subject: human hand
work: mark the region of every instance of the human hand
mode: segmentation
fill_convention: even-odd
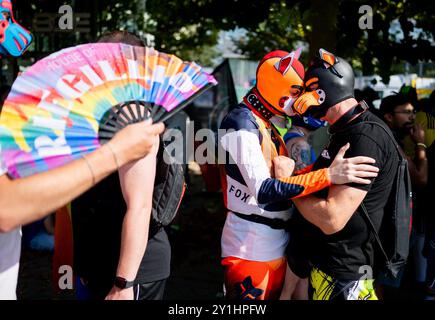
[[[285,156],[277,156],[271,161],[273,162],[274,172],[275,178],[285,178],[290,177],[293,173],[295,167],[295,163],[292,159]]]
[[[105,300],[134,300],[134,296],[133,287],[132,287],[125,289],[121,289],[115,286],[113,286],[111,290],[106,297]]]
[[[420,123],[415,123],[413,127],[411,128],[410,133],[410,137],[415,144],[420,143],[424,143],[425,137],[425,132],[423,128]]]
[[[359,156],[351,158],[344,158],[345,153],[349,148],[351,144],[348,143],[340,149],[336,156],[334,160],[328,169],[328,173],[332,184],[340,184],[353,183],[368,184],[372,183],[370,179],[363,179],[366,178],[373,178],[377,176],[380,169],[369,164],[375,163],[375,159],[368,157],[363,156]]]
[[[112,140],[108,142],[109,146],[112,150],[118,163],[116,164],[120,167],[129,162],[142,158],[148,154],[157,143],[159,134],[163,133],[165,127],[163,123],[152,124],[152,120],[147,120],[142,122],[126,126],[115,135]]]

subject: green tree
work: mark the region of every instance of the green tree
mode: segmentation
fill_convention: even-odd
[[[434,38],[435,2],[423,0],[355,0],[351,1],[337,0],[271,0],[267,1],[227,0],[134,0],[128,1],[111,0],[69,1],[76,12],[91,12],[91,32],[87,34],[65,33],[36,34],[34,47],[37,53],[51,52],[67,46],[94,40],[98,35],[107,30],[126,29],[143,35],[146,33],[154,35],[156,49],[175,54],[186,60],[194,60],[204,65],[211,65],[211,61],[220,54],[215,48],[220,30],[246,29],[246,35],[236,41],[241,53],[252,59],[258,60],[268,51],[276,49],[290,50],[301,44],[308,46],[308,54],[303,55],[304,62],[322,47],[350,60],[353,66],[366,74],[379,73],[386,82],[390,73],[406,61],[414,65],[419,61],[431,61],[434,56]],[[41,1],[37,0],[14,2],[20,21],[31,30],[33,16],[37,13],[46,12],[57,12],[59,6],[67,2],[60,0]],[[358,22],[361,16],[358,10],[363,5],[369,5],[373,10],[373,29],[363,30],[359,28]],[[392,21],[397,21],[397,29],[391,29]]]
[[[273,3],[277,1],[264,1],[210,0],[173,0],[169,1],[149,0],[146,3],[147,12],[149,13],[151,23],[148,23],[149,31],[155,35],[155,40],[156,48],[177,54],[184,59],[195,60],[206,65],[210,65],[212,59],[219,54],[211,48],[217,43],[220,30],[231,30],[237,27],[241,27],[254,28],[258,21],[262,20],[266,17],[270,3]]]
[[[246,37],[235,40],[242,53],[246,55],[251,59],[258,60],[262,58],[266,52],[278,49],[291,51],[296,45],[297,41],[305,39],[306,35],[309,30],[303,25],[303,19],[301,13],[304,11],[302,3],[294,4],[288,4],[284,1],[278,1],[271,4],[267,11],[267,15],[255,25],[251,27],[239,25],[248,30]]]
[[[386,0],[362,0],[348,1],[338,0],[324,1],[320,0],[298,1],[280,1],[270,3],[267,17],[259,18],[257,23],[254,27],[244,26],[248,30],[247,37],[238,41],[239,47],[244,54],[253,59],[258,59],[268,50],[294,48],[298,40],[305,42],[309,45],[309,56],[313,56],[322,47],[351,61],[352,65],[366,74],[379,73],[386,83],[392,70],[405,61],[414,64],[420,61],[431,61],[434,56],[434,3],[418,0],[412,2],[404,0],[400,1]],[[369,5],[373,10],[373,29],[362,30],[359,26],[359,21],[361,14],[358,9],[363,5]],[[398,21],[396,29],[390,27],[393,21]]]
[[[435,10],[434,3],[417,0],[413,1],[371,0],[350,1],[343,1],[340,6],[340,15],[338,19],[338,30],[340,30],[340,40],[337,45],[337,52],[346,57],[353,57],[352,61],[354,66],[361,70],[365,74],[371,74],[376,73],[380,75],[386,84],[393,69],[397,69],[397,65],[406,61],[414,65],[420,61],[431,61],[435,55],[433,43],[435,34],[433,25]],[[358,8],[362,5],[370,5],[373,9],[373,29],[361,30],[356,22],[359,17]],[[396,28],[391,28],[394,21],[396,21]]]

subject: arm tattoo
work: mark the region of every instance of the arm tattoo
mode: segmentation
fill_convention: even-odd
[[[290,156],[295,162],[295,171],[300,170],[306,167],[311,164],[311,153],[310,146],[305,141],[297,142],[291,145],[290,152]]]

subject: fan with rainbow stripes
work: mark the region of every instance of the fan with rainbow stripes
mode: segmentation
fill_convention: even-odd
[[[150,48],[137,47],[119,43],[91,43],[61,50],[37,62],[16,79],[4,104],[0,119],[0,141],[2,148],[2,155],[10,176],[14,178],[26,176],[60,166],[96,149],[125,126],[151,117],[154,122],[164,121],[185,107],[200,94],[218,82],[194,62],[185,62],[173,55],[162,53]]]

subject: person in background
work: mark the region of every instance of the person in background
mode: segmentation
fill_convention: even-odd
[[[426,217],[430,212],[425,212],[421,197],[423,192],[427,185],[428,173],[428,164],[426,152],[427,147],[425,144],[425,133],[423,127],[419,124],[415,122],[416,111],[412,103],[416,103],[411,95],[407,95],[399,93],[383,98],[380,107],[380,113],[387,124],[392,131],[399,145],[406,154],[404,139],[408,137],[413,145],[414,157],[407,156],[409,171],[412,183],[413,197],[413,208],[412,231],[410,242],[410,253],[408,267],[412,266],[414,270],[414,281],[421,292],[425,281],[426,273],[426,260],[422,253],[425,239]],[[387,286],[394,287],[399,287],[401,284],[400,278],[395,285],[389,281],[383,283]],[[395,289],[384,287],[385,291],[385,298],[388,299],[388,290],[394,294]]]
[[[77,275],[78,298],[85,297],[95,299],[161,300],[164,295],[166,281],[170,274],[170,267],[171,249],[167,233],[163,227],[158,227],[151,218],[151,214],[155,176],[159,174],[156,170],[156,159],[157,151],[164,146],[157,141],[152,153],[146,157],[119,170],[77,199],[72,202],[72,215],[74,246],[74,264]],[[144,47],[143,41],[135,35],[126,31],[112,31],[99,38],[97,42],[120,43]]]
[[[435,193],[435,112],[435,90],[433,90],[429,97],[419,101],[421,108],[416,117],[415,122],[421,125],[425,133],[425,139],[424,143],[427,147],[426,151],[428,159],[428,184],[421,194],[421,200],[420,207],[427,215],[426,238],[423,253],[427,260],[426,288],[426,292],[428,295],[428,299],[435,299],[435,218],[435,214],[433,208],[433,196]]]
[[[418,98],[417,91],[415,87],[409,85],[403,84],[399,90],[399,94],[400,94],[405,97],[414,108],[416,111],[417,112],[421,110]]]
[[[6,299],[11,300],[16,299],[16,290],[21,250],[21,226],[43,218],[58,208],[63,206],[114,171],[134,160],[141,159],[151,151],[159,134],[163,132],[165,126],[161,123],[152,125],[150,120],[142,123],[131,125],[118,132],[108,144],[87,155],[68,164],[50,171],[33,175],[25,178],[13,180],[7,175],[7,169],[2,157],[0,144],[0,300]],[[13,16],[12,4],[10,0],[3,0],[0,4],[0,19],[4,27],[0,49],[0,56],[21,56],[29,46],[32,40],[31,34],[17,23]],[[0,111],[11,87],[2,85],[0,95]]]
[[[151,125],[150,120],[146,122],[130,125],[118,132],[110,142],[95,151],[61,167],[45,172],[36,174],[25,178],[13,180],[7,175],[7,169],[2,161],[0,145],[0,299],[16,299],[16,288],[18,276],[21,242],[21,233],[20,226],[43,218],[58,208],[63,206],[93,186],[114,171],[134,160],[141,159],[151,151],[159,134],[163,132],[165,126],[161,123]]]
[[[425,283],[426,299],[431,300],[435,300],[435,214],[433,208],[433,196],[435,193],[435,143],[432,143],[430,147],[427,150],[428,161],[429,165],[428,170],[428,184],[424,194],[424,208],[428,214],[427,220],[425,244],[423,250],[423,254],[427,261],[427,265]]]

